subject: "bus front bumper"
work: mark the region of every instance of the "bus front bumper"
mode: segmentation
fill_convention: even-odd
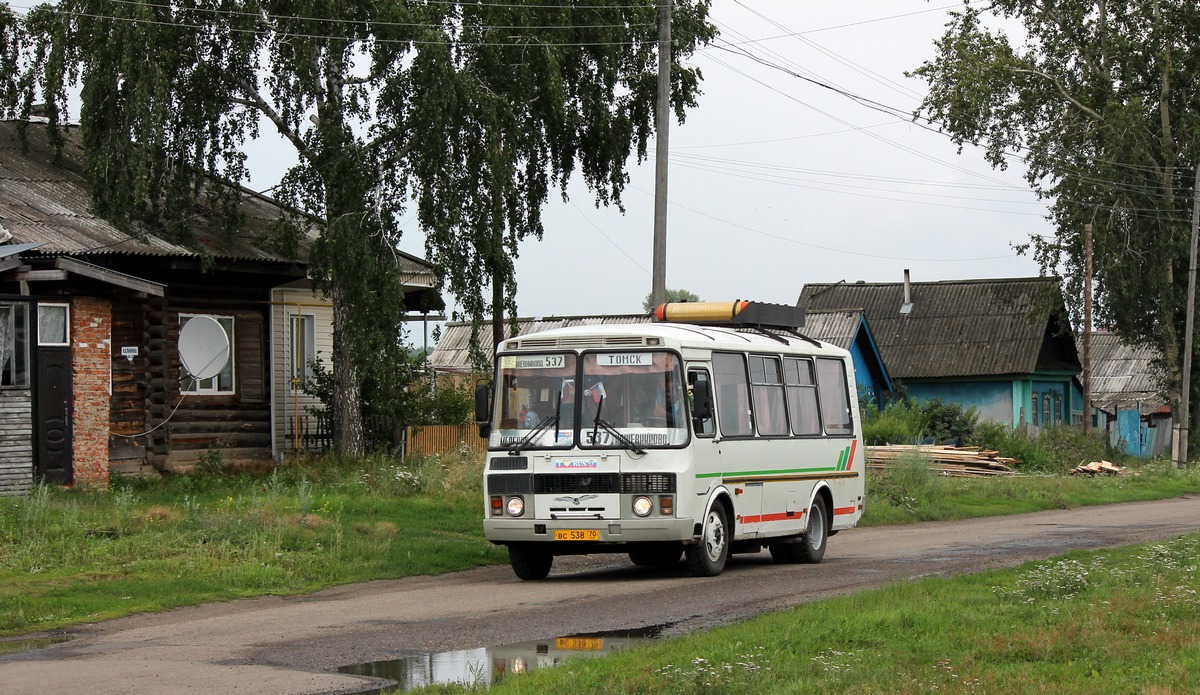
[[[694,519],[680,518],[565,520],[497,518],[484,519],[484,535],[490,541],[503,543],[512,542],[544,542],[570,545],[572,540],[556,540],[555,531],[571,531],[594,532],[599,536],[592,542],[607,543],[677,542],[694,540]]]

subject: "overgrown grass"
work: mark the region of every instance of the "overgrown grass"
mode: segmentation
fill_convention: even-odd
[[[1200,492],[1200,468],[1179,469],[1166,459],[1154,459],[1129,470],[1129,475],[1094,477],[1043,474],[1008,477],[945,477],[930,469],[928,457],[909,453],[882,471],[868,470],[865,512],[861,524],[865,526],[903,523],[931,520],[950,520],[1141,500],[1162,499]]]
[[[488,690],[500,695],[647,693],[686,694],[805,693],[1188,693],[1200,691],[1200,534],[1167,542],[1092,553],[1080,552],[1006,571],[993,571],[950,579],[926,579],[765,615],[748,621],[596,659],[571,660],[559,666],[505,679]],[[481,686],[430,686],[425,693],[477,692]]]
[[[465,450],[448,456],[422,458],[401,464],[384,457],[355,461],[328,459],[296,462],[265,473],[206,473],[153,480],[117,479],[108,490],[36,488],[25,498],[0,498],[0,634],[20,633],[203,602],[267,594],[293,594],[341,583],[457,570],[504,560],[502,552],[483,540],[480,530],[480,459]]]

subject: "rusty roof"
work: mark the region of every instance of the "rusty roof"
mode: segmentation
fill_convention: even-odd
[[[1091,337],[1091,395],[1093,404],[1100,409],[1110,412],[1134,406],[1140,401],[1144,412],[1151,412],[1167,404],[1161,392],[1159,386],[1162,375],[1155,363],[1159,354],[1152,348],[1142,345],[1131,345],[1123,341],[1119,334],[1108,332],[1092,332]]]
[[[0,229],[7,229],[12,235],[11,243],[40,243],[40,247],[29,253],[47,255],[94,255],[199,256],[198,252],[148,233],[143,241],[132,237],[90,211],[91,195],[83,173],[83,151],[77,140],[77,128],[68,127],[61,164],[54,164],[54,153],[44,133],[44,124],[29,123],[27,131],[28,152],[22,153],[17,133],[18,122],[0,120]],[[302,241],[299,258],[292,258],[261,248],[250,240],[268,231],[280,216],[281,207],[278,202],[262,194],[244,188],[239,210],[243,219],[243,233],[231,238],[211,224],[202,209],[190,220],[198,245],[215,258],[290,263],[307,261],[308,243]],[[432,268],[424,259],[397,251],[397,263],[407,286],[430,287],[437,283]]]
[[[1033,373],[1041,368],[1080,372],[1077,353],[1062,311],[1062,301],[1057,278],[1035,278],[925,282],[910,282],[911,308],[903,313],[904,283],[841,283],[804,285],[799,301],[807,310],[858,309],[864,313],[883,359],[893,379],[1007,376]]]

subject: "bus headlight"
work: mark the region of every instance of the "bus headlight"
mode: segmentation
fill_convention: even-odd
[[[509,516],[518,517],[522,515],[524,511],[524,503],[523,498],[516,496],[509,498],[507,505],[507,509]]]
[[[653,504],[649,497],[643,496],[638,496],[633,503],[633,510],[636,515],[640,517],[646,517],[652,512]]]

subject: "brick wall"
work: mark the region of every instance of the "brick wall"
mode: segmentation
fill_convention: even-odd
[[[74,396],[72,418],[74,480],[76,484],[106,488],[109,480],[109,420],[111,396],[111,344],[112,309],[110,301],[78,296],[72,301],[71,313],[72,372]]]

